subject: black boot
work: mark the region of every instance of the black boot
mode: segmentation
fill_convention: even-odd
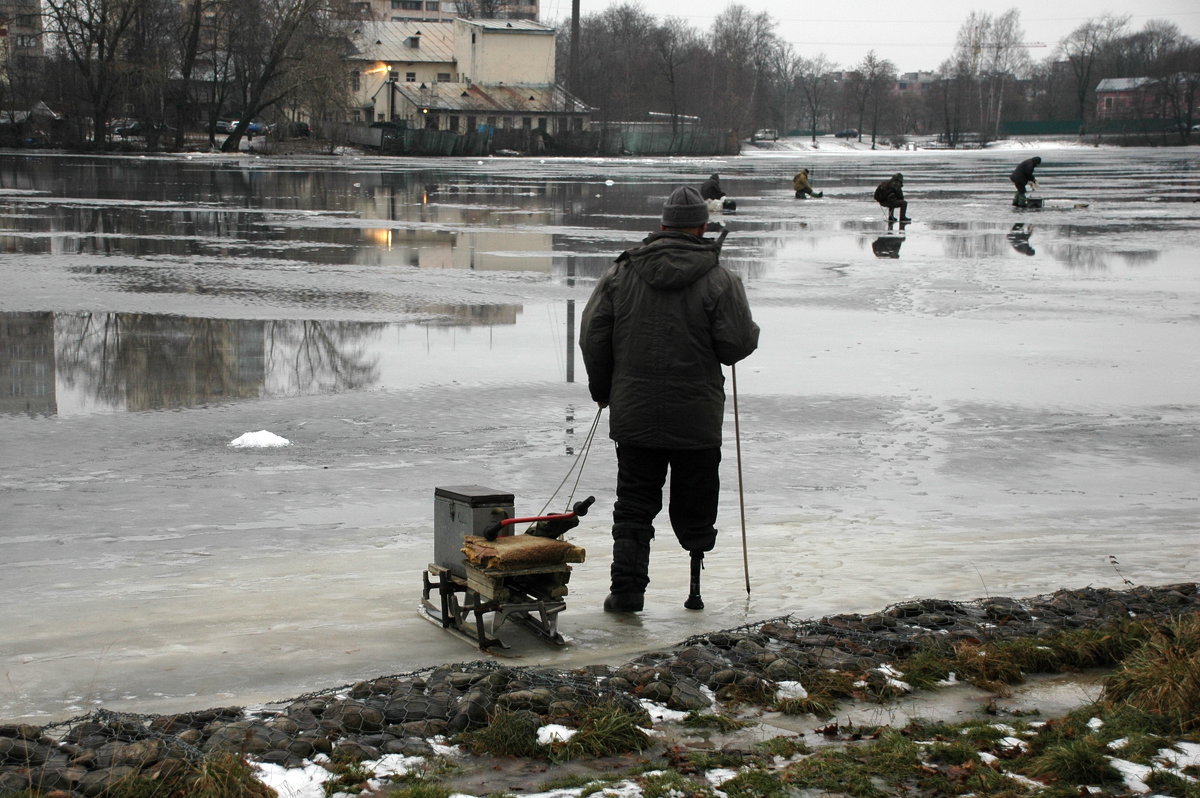
[[[654,534],[654,527],[622,523],[613,525],[614,541],[610,593],[603,603],[604,610],[608,612],[637,612],[643,609],[645,589],[649,581],[648,573],[651,541]]]

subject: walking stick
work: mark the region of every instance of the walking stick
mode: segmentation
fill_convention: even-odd
[[[736,365],[731,365],[733,402],[734,408],[735,434],[738,480],[740,514],[741,518],[741,530],[745,584],[747,596],[751,593],[748,559],[748,553],[745,514],[745,506],[742,467],[742,462],[740,436],[740,424],[738,406],[738,397],[736,373]]]

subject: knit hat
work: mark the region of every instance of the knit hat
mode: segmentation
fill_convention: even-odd
[[[903,183],[903,174],[898,172],[893,175],[891,179],[897,182]]]
[[[680,186],[672,191],[663,206],[661,221],[663,227],[693,229],[706,224],[709,218],[708,203],[702,198],[698,190],[690,186]]]

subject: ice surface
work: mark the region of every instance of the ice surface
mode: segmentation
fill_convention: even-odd
[[[1,155],[0,348],[7,358],[0,408],[0,542],[4,551],[0,718],[45,722],[100,706],[153,713],[287,699],[308,691],[479,655],[416,614],[423,570],[432,559],[433,490],[440,485],[480,484],[515,494],[519,515],[537,514],[588,449],[576,498],[594,493],[598,503],[570,537],[590,555],[574,572],[560,629],[572,642],[562,649],[516,640],[514,664],[613,663],[700,632],[790,613],[868,612],[911,597],[1025,596],[1065,587],[1155,584],[1196,579],[1200,469],[1200,271],[1196,255],[1200,178],[1194,149],[1030,149],[1043,155],[1038,191],[1055,202],[1042,211],[1013,210],[1007,175],[1024,152],[780,152],[728,159],[617,159],[151,158]],[[763,336],[760,350],[736,368],[741,458],[728,409],[719,541],[704,570],[704,613],[684,612],[689,566],[662,517],[654,547],[646,612],[634,617],[604,614],[615,464],[604,415],[589,450],[586,437],[596,417],[573,340],[584,301],[615,254],[653,229],[670,187],[716,172],[737,202],[723,259],[743,277]],[[916,223],[889,231],[870,194],[878,180],[903,170]],[[235,450],[227,444],[247,430],[270,430],[293,445]],[[805,165],[824,200],[794,200],[789,178]],[[744,590],[739,502],[744,495],[751,592]]]

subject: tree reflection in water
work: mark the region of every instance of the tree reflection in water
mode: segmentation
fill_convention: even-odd
[[[76,389],[102,405],[130,410],[151,410],[192,407],[211,403],[266,396],[337,392],[364,387],[378,380],[378,358],[367,353],[366,341],[378,337],[385,324],[376,322],[273,321],[213,319],[147,314],[110,313],[61,315],[56,324],[58,379],[65,385]]]

